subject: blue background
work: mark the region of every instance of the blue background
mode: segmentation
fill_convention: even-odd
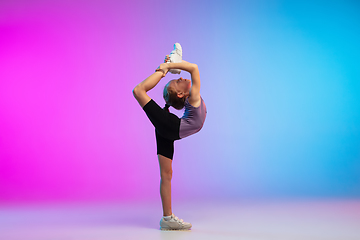
[[[0,2],[0,80],[0,129],[1,133],[0,164],[0,201],[16,201],[75,199],[99,200],[159,198],[159,170],[156,153],[153,127],[132,95],[132,89],[155,70],[172,49],[175,42],[182,43],[183,59],[198,64],[202,83],[201,94],[207,106],[208,114],[203,129],[196,134],[175,143],[172,188],[174,199],[202,197],[222,198],[360,197],[360,5],[358,1],[114,1],[23,1]],[[169,74],[148,94],[163,107],[162,90],[165,84],[174,77]],[[189,73],[180,73],[182,77],[189,78]]]

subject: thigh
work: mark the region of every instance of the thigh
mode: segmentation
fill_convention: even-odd
[[[180,139],[179,134],[180,123],[180,119],[175,115],[164,110],[152,99],[143,107],[143,109],[152,123],[156,129],[163,137],[168,138],[174,140]]]
[[[173,159],[174,149],[174,140],[173,140],[166,138],[159,133],[156,128],[155,132],[156,136],[157,154],[159,154],[163,156],[172,160]]]

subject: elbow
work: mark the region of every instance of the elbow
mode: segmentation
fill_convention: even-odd
[[[131,91],[133,92],[133,96],[136,98],[141,94],[142,90],[142,88],[138,85]]]
[[[199,68],[198,68],[197,64],[193,63],[192,66],[192,70],[191,68],[190,73],[192,73],[199,72]]]
[[[138,94],[139,90],[139,86],[137,85],[132,91],[134,98],[135,96],[135,99]]]

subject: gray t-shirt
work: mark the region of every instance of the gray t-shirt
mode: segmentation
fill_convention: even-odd
[[[206,117],[207,111],[206,106],[202,98],[201,99],[201,103],[199,107],[195,107],[191,105],[188,101],[188,97],[185,101],[185,111],[183,115],[180,120],[180,127],[179,136],[180,138],[184,138],[193,134],[199,131],[200,131],[203,126]]]

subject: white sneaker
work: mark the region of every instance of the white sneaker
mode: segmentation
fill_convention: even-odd
[[[163,216],[160,222],[160,229],[163,230],[189,230],[192,226],[192,224],[190,223],[184,222],[183,219],[180,219],[173,214],[172,214],[170,219],[168,220],[166,220]]]
[[[169,57],[170,59],[171,60],[167,62],[178,63],[182,62],[182,48],[180,44],[179,43],[175,43],[174,46],[174,50],[170,53]],[[170,69],[169,72],[173,74],[180,74],[181,70],[179,69]]]

